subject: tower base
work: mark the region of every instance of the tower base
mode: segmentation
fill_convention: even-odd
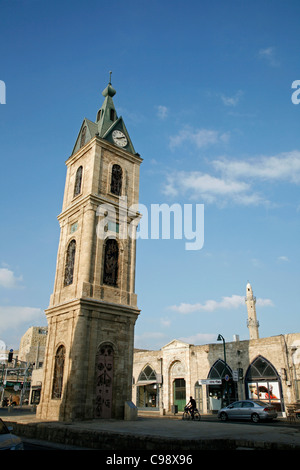
[[[77,299],[70,302],[53,307],[46,310],[48,325],[48,334],[45,357],[41,401],[37,409],[37,417],[41,419],[59,421],[74,421],[98,418],[113,419],[124,419],[124,407],[126,402],[131,400],[134,338],[134,325],[140,312],[137,308],[89,299]]]

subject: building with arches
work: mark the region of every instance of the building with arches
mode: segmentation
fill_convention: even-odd
[[[172,341],[157,351],[135,350],[134,356],[132,400],[140,410],[156,411],[162,414],[175,411],[174,404],[180,412],[191,396],[195,398],[200,413],[217,413],[218,409],[234,401],[247,398],[258,399],[274,404],[280,415],[286,413],[286,406],[293,403],[300,403],[300,333],[296,333],[251,340],[240,341],[236,336],[234,341],[225,343],[226,357],[225,363],[223,344],[215,343],[204,345],[193,345],[177,340]]]

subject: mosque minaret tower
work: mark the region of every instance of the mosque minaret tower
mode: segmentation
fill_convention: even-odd
[[[259,327],[259,323],[257,320],[255,303],[256,305],[256,298],[253,294],[253,291],[251,286],[249,282],[248,281],[246,288],[246,296],[245,300],[247,307],[248,316],[247,325],[249,329],[250,339],[250,340],[255,339],[259,339],[259,333],[258,329]]]

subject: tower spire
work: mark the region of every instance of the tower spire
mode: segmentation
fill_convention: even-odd
[[[109,82],[107,86],[103,91],[102,94],[105,98],[101,108],[98,112],[97,115],[96,123],[98,127],[98,132],[100,137],[104,136],[106,132],[117,119],[118,119],[115,107],[112,98],[116,94],[116,90],[112,87],[111,82],[111,76],[112,72],[110,70],[109,75]]]
[[[248,281],[246,288],[246,294],[245,303],[246,301],[248,315],[247,326],[249,328],[250,340],[253,339],[259,339],[259,330],[258,332],[259,322],[257,321],[256,314],[256,306],[255,308],[256,301],[256,297],[253,295],[253,291],[250,282]]]

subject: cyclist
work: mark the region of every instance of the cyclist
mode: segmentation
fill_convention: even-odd
[[[196,401],[192,398],[194,397],[190,396],[190,401],[187,403],[186,408],[190,411],[192,418],[193,420],[194,418],[194,412],[196,408]]]

